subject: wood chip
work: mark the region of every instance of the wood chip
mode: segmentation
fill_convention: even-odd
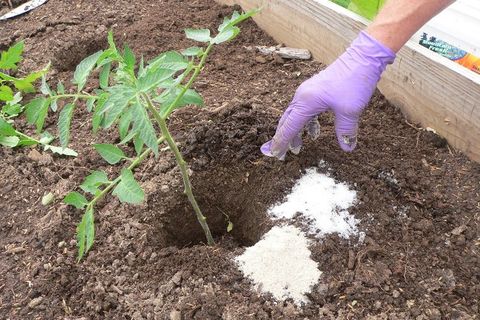
[[[310,51],[306,49],[293,48],[289,47],[282,47],[280,48],[276,47],[256,46],[257,50],[262,54],[265,55],[269,55],[276,54],[282,58],[287,59],[291,59],[308,60],[312,58]]]

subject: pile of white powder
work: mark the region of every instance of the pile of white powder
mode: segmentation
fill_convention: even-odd
[[[282,227],[274,227],[255,245],[246,249],[245,253],[235,259],[241,271],[254,282],[261,291],[270,293],[278,300],[284,300],[291,297],[297,304],[309,302],[305,294],[311,291],[312,287],[317,283],[322,272],[317,267],[317,263],[311,259],[311,253],[308,247],[308,240],[303,232],[295,227],[287,225]],[[293,188],[290,194],[286,196],[283,202],[270,208],[269,212],[274,218],[291,220],[298,212],[304,217],[311,232],[321,236],[332,233],[337,233],[342,237],[347,238],[358,232],[357,226],[358,220],[349,214],[348,209],[356,202],[356,192],[343,183],[338,183],[332,178],[327,175],[319,173],[313,168],[306,171]]]
[[[318,281],[321,274],[317,267],[317,263],[310,258],[311,253],[308,247],[308,240],[303,233],[298,228],[291,226],[273,227],[255,246],[247,248],[243,255],[236,258],[239,268],[245,275],[253,280],[263,292],[270,292],[277,300],[284,300],[291,297],[298,304],[309,301],[305,296]]]
[[[292,219],[297,213],[301,213],[304,218],[310,222],[308,226],[312,232],[317,232],[321,235],[333,233],[337,233],[342,237],[346,238],[358,232],[357,227],[358,220],[348,213],[348,209],[356,202],[356,192],[343,183],[338,183],[332,178],[324,174],[319,173],[313,168],[307,170],[305,175],[303,175],[295,185],[289,195],[287,195],[283,203],[277,204],[269,209],[269,214],[276,218]]]

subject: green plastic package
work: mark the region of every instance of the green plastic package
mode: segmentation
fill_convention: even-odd
[[[333,2],[338,4],[368,19],[372,20],[376,15],[382,7],[387,0],[332,0]]]

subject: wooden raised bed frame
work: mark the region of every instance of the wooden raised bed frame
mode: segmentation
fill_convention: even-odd
[[[399,53],[395,63],[387,69],[378,87],[388,100],[400,108],[411,121],[433,129],[439,134],[447,139],[450,145],[463,152],[473,160],[480,162],[480,76],[446,59],[411,41]],[[327,0],[215,0],[220,3],[229,5],[238,4],[245,10],[262,7],[262,11],[254,18],[258,25],[279,42],[289,46],[309,49],[317,60],[329,64],[342,54],[357,35],[368,24],[367,20]]]

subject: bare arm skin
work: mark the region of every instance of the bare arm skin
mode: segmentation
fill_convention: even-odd
[[[366,32],[397,53],[409,39],[427,22],[432,18],[454,2],[454,0],[389,0],[386,4],[372,24],[366,30]]]

